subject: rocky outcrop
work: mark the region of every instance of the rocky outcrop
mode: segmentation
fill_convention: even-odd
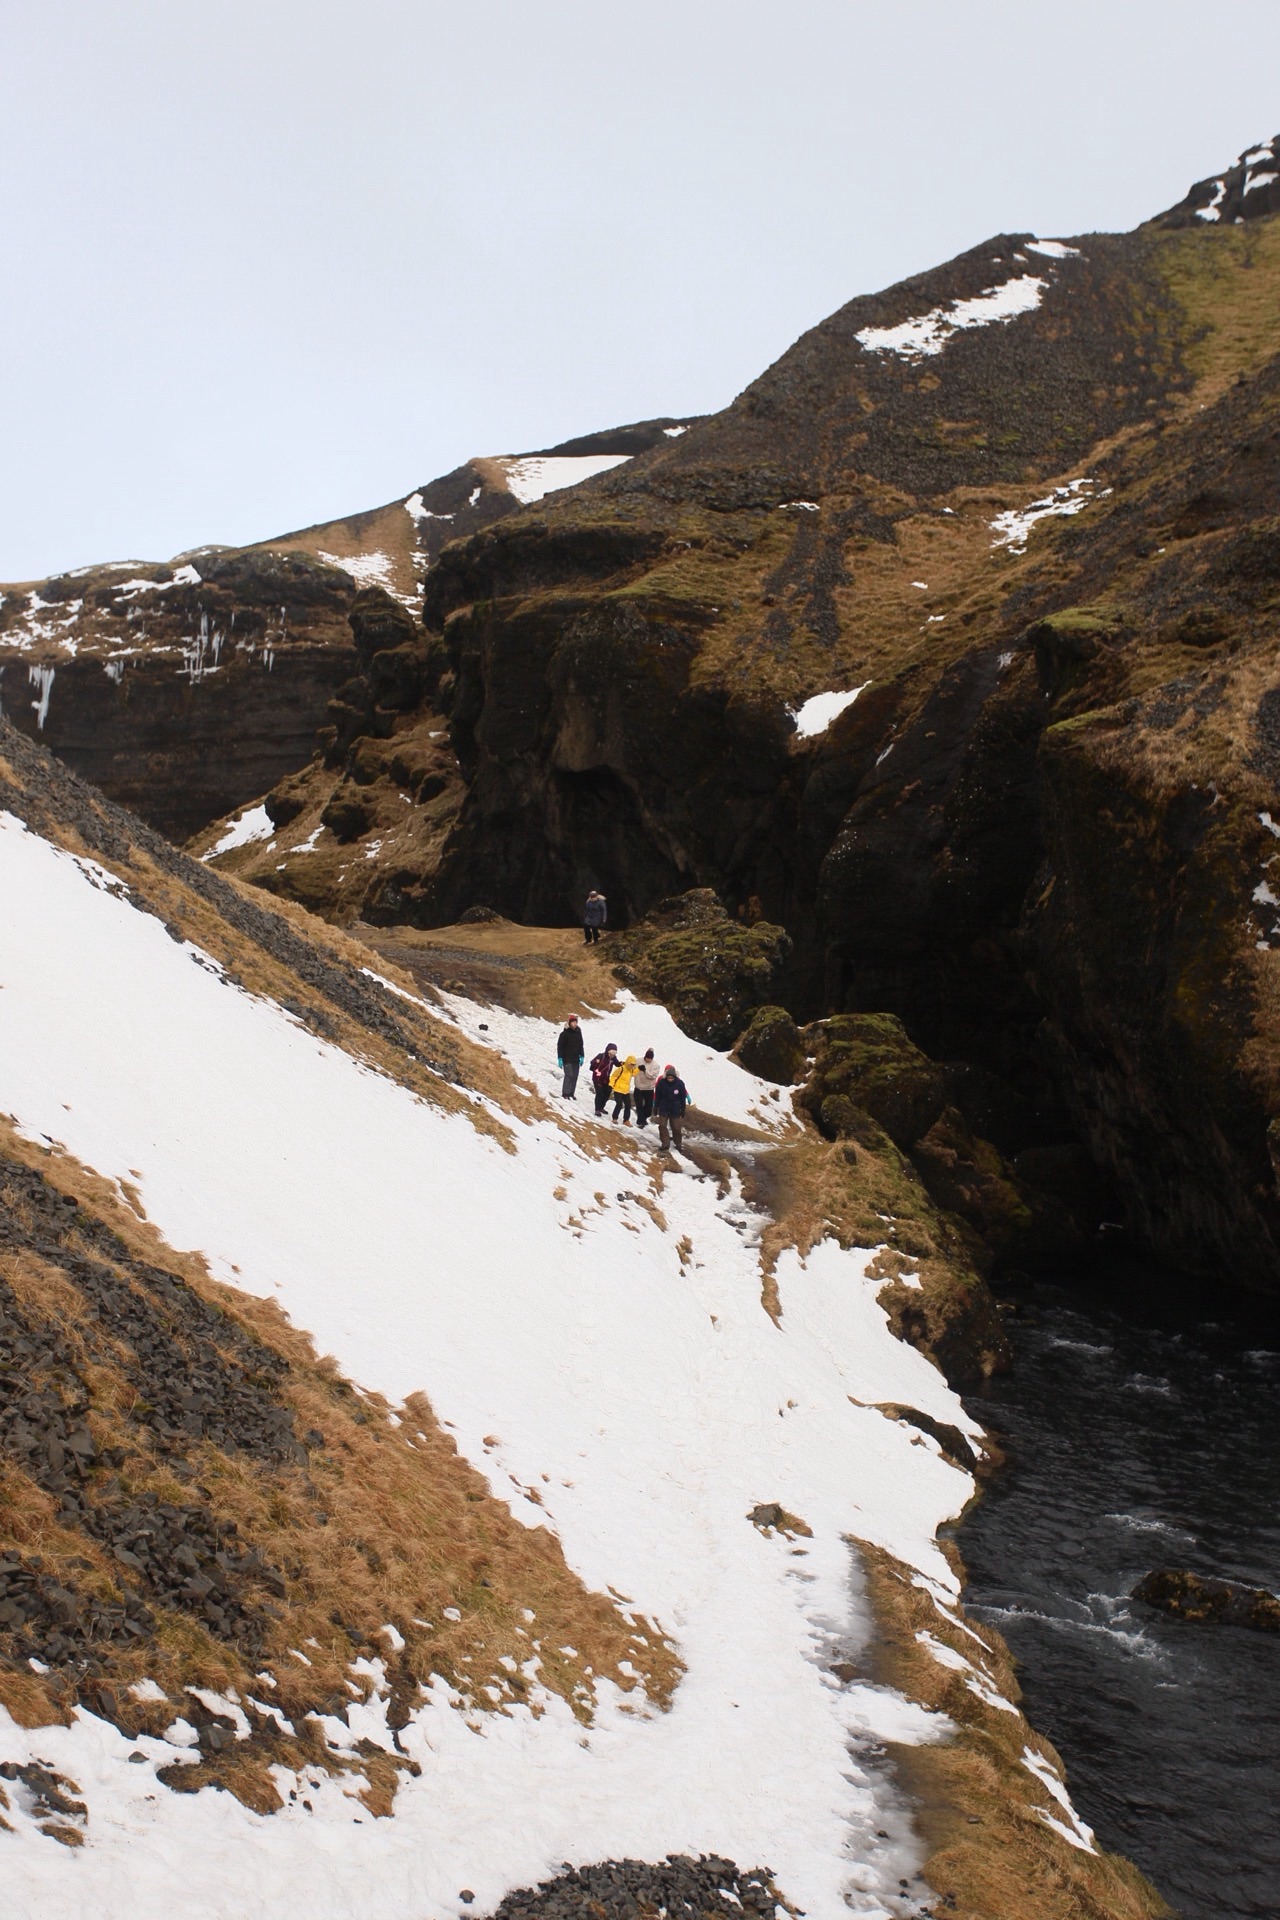
[[[0,706],[17,728],[41,740],[78,773],[178,842],[259,794],[309,758],[331,697],[355,664],[347,617],[356,584],[340,570],[297,555],[210,552],[173,566],[99,567],[45,582],[21,595],[6,591],[0,604]]]
[[[761,921],[750,924],[730,919],[711,889],[700,889],[661,904],[632,929],[611,941],[615,977],[664,1001],[685,1031],[704,1044],[726,1048],[736,1039],[751,1013],[774,994],[792,944],[781,927]]]
[[[780,1085],[791,1085],[798,1077],[805,1060],[804,1040],[790,1013],[784,1007],[768,1005],[758,1008],[734,1047],[734,1056],[746,1070]]]
[[[1160,1569],[1147,1574],[1134,1589],[1132,1598],[1191,1623],[1223,1623],[1273,1633],[1280,1632],[1280,1597],[1270,1591],[1183,1570]]]
[[[0,589],[0,709],[21,730],[37,736],[73,769],[175,840],[185,841],[305,766],[331,717],[328,704],[366,665],[353,652],[347,617],[363,589],[419,614],[423,574],[449,541],[476,533],[526,504],[681,435],[689,424],[664,418],[617,428],[532,454],[479,458],[383,506],[240,549],[205,546],[167,564],[116,562]],[[373,708],[386,706],[382,687],[355,695]],[[397,689],[402,711],[408,685]]]

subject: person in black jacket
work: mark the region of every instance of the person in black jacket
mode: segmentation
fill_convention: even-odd
[[[657,1082],[654,1094],[654,1110],[657,1118],[661,1149],[669,1150],[673,1140],[676,1149],[682,1149],[683,1123],[685,1112],[689,1102],[688,1090],[672,1065],[667,1065]]]
[[[557,1045],[558,1064],[563,1073],[562,1098],[571,1099],[576,1098],[576,1084],[585,1054],[584,1040],[576,1016],[571,1014],[559,1037]]]
[[[599,942],[601,930],[607,919],[607,905],[605,897],[593,888],[587,896],[583,911],[584,938],[585,944],[595,944]]]

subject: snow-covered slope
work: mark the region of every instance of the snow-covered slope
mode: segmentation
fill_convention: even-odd
[[[189,1723],[133,1737],[79,1705],[66,1725],[23,1726],[0,1709],[0,1763],[49,1769],[74,1785],[86,1808],[78,1849],[54,1844],[22,1779],[8,1795],[0,1858],[9,1914],[126,1920],[454,1915],[482,1911],[567,1862],[709,1853],[771,1866],[784,1896],[814,1918],[919,1913],[906,1884],[924,1859],[884,1745],[950,1739],[953,1722],[868,1677],[869,1617],[858,1542],[892,1555],[943,1637],[960,1635],[972,1664],[943,1647],[973,1696],[1007,1718],[983,1644],[958,1618],[958,1583],[934,1536],[971,1496],[972,1482],[920,1428],[893,1417],[901,1405],[977,1439],[978,1430],[931,1363],[890,1335],[868,1252],[826,1241],[777,1262],[778,1320],[762,1301],[761,1225],[737,1182],[715,1176],[550,1098],[552,1027],[452,995],[431,1013],[458,1034],[473,1085],[420,1094],[238,979],[101,865],[0,812],[0,1104],[23,1133],[118,1183],[174,1248],[198,1250],[221,1281],[281,1305],[358,1386],[399,1408],[419,1393],[520,1524],[552,1529],[573,1572],[633,1625],[670,1641],[684,1668],[669,1704],[595,1674],[576,1706],[542,1680],[533,1612],[523,1698],[466,1699],[442,1674],[395,1720],[383,1663],[353,1661],[369,1699],[318,1719],[317,1761],[273,1768],[283,1808],[268,1817],[225,1792],[173,1793],[160,1772],[198,1760]],[[655,1042],[676,1055],[705,1113],[734,1123],[737,1152],[766,1152],[796,1129],[779,1091],[681,1036],[666,1013],[626,996],[611,1016],[621,1043]],[[402,1772],[391,1816],[373,1820],[359,1790],[359,1738]],[[1056,1796],[1038,1815],[1047,1839],[1066,1830]],[[1072,1826],[1069,1846],[1092,1851],[1087,1830]],[[223,884],[191,867],[197,891]],[[390,1006],[415,997],[391,981]]]

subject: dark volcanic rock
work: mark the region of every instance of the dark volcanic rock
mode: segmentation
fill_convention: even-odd
[[[735,1058],[750,1072],[781,1085],[791,1085],[798,1076],[805,1059],[804,1041],[792,1017],[783,1007],[765,1006],[758,1009],[734,1048]]]
[[[772,1920],[776,1909],[794,1911],[775,1887],[769,1869],[743,1870],[721,1857],[671,1855],[658,1865],[628,1859],[566,1870],[535,1888],[511,1892],[494,1911],[493,1920],[634,1920],[663,1913],[675,1920],[735,1920],[744,1913]]]
[[[1272,1592],[1182,1570],[1160,1569],[1147,1574],[1133,1590],[1133,1598],[1187,1621],[1197,1623],[1220,1623],[1280,1633],[1280,1597]]]

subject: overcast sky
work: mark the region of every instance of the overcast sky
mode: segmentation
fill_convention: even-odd
[[[522,451],[629,419],[719,409],[802,331],[853,295],[891,283],[1002,230],[1053,235],[1132,226],[1280,126],[1280,5],[1240,0],[1222,17],[1180,0],[876,0],[85,0],[8,0],[0,14],[0,360],[4,435],[0,578],[19,579],[102,558],[163,557],[204,541],[244,542],[384,501],[478,453]]]

